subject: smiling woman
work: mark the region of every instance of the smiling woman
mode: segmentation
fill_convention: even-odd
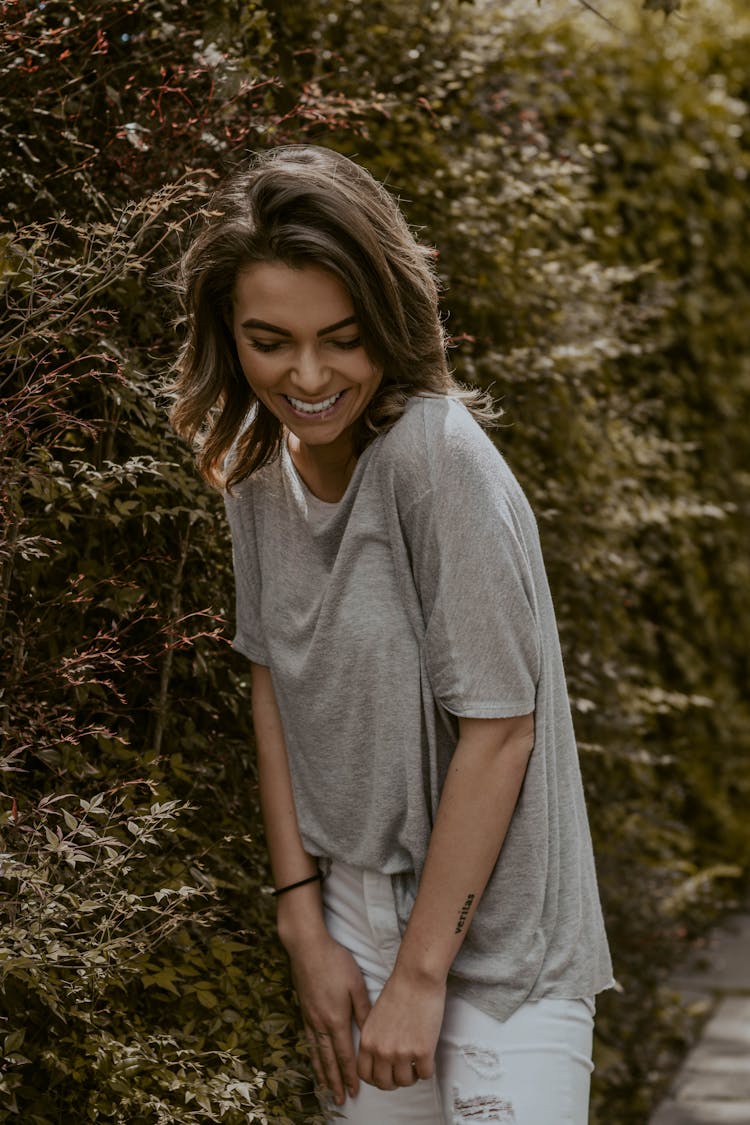
[[[437,1125],[486,1118],[523,1125],[586,1125],[595,993],[612,983],[557,631],[533,514],[507,463],[477,423],[497,416],[487,397],[458,385],[448,371],[432,253],[417,243],[393,199],[363,169],[327,149],[294,146],[273,151],[232,172],[183,262],[188,339],[180,360],[173,420],[182,433],[201,440],[197,460],[207,480],[223,485],[233,544],[237,599],[235,648],[250,660],[261,807],[278,899],[278,934],[289,955],[316,1078],[340,1108],[339,1118],[360,1125]]]
[[[354,426],[381,384],[382,370],[368,355],[362,343],[351,298],[339,279],[318,266],[290,267],[281,262],[259,262],[242,270],[237,277],[232,298],[232,327],[239,363],[255,398],[288,430],[287,447],[298,471],[313,494],[324,500],[339,500],[356,464]]]
[[[179,362],[172,422],[190,440],[200,437],[197,463],[208,481],[230,487],[280,454],[285,422],[255,395],[244,374],[238,353],[236,310],[239,288],[254,301],[260,294],[240,279],[261,264],[277,267],[264,275],[269,316],[250,315],[293,334],[289,311],[301,309],[284,286],[308,267],[343,288],[338,295],[357,325],[357,336],[372,365],[381,372],[381,381],[357,417],[347,410],[355,456],[400,417],[411,395],[419,391],[451,395],[464,402],[479,420],[490,424],[498,415],[488,396],[476,389],[461,388],[449,374],[431,249],[419,245],[389,194],[358,166],[335,152],[310,146],[286,146],[236,169],[212,200],[208,222],[182,260],[182,283],[190,332]],[[255,335],[259,354],[290,337],[268,330]],[[354,334],[333,345],[338,351],[353,346]],[[341,317],[319,321],[314,331],[335,325]],[[235,451],[226,478],[223,467],[230,447]],[[300,393],[298,401],[313,401],[320,396]]]

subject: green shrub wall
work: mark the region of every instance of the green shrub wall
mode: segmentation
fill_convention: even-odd
[[[181,333],[166,275],[220,171],[249,148],[308,138],[356,155],[398,194],[411,221],[438,250],[454,365],[462,379],[492,387],[507,411],[496,437],[537,510],[561,631],[619,989],[600,1000],[592,1119],[607,1125],[644,1121],[688,1035],[691,1019],[663,984],[670,966],[741,891],[748,864],[747,550],[748,256],[747,118],[750,29],[739,11],[718,3],[679,22],[621,6],[629,28],[615,31],[578,10],[435,3],[182,4],[177,0],[3,5],[3,119],[0,124],[2,359],[0,628],[3,657],[0,703],[0,1121],[316,1122],[286,967],[276,946],[256,799],[246,665],[231,651],[232,583],[221,503],[196,477],[189,452],[168,432],[163,385]]]

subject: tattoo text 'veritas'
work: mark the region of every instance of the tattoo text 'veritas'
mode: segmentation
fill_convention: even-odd
[[[457,925],[455,930],[455,934],[460,934],[464,926],[472,904],[476,896],[473,893],[468,895],[460,912]]]

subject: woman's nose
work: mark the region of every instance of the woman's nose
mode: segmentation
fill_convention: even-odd
[[[300,354],[291,373],[292,382],[298,387],[300,391],[310,396],[314,396],[324,390],[329,380],[329,372],[316,351],[307,350]]]

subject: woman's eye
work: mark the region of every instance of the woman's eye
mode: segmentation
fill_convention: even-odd
[[[249,341],[251,347],[255,350],[265,354],[272,353],[276,351],[283,346],[284,341],[265,341],[258,339],[251,338]],[[361,344],[361,340],[359,336],[349,340],[338,340],[336,339],[327,341],[339,350],[352,350],[358,348]]]
[[[280,342],[268,342],[252,339],[250,341],[251,346],[256,350],[265,353],[272,353],[280,347]]]

